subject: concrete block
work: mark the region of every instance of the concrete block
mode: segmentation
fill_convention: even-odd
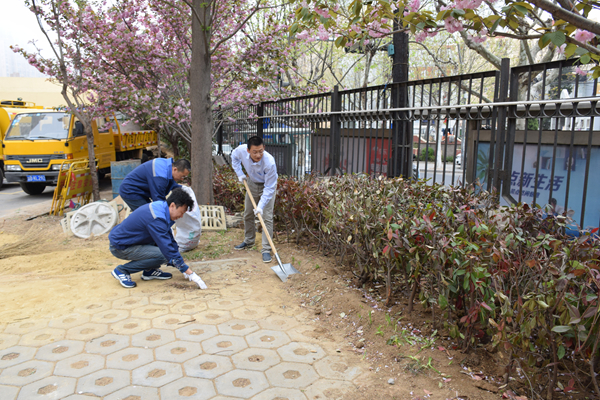
[[[161,387],[182,377],[183,375],[182,369],[180,364],[158,361],[152,363],[138,368],[132,371],[132,382],[134,385],[138,385],[154,387]]]
[[[246,336],[246,339],[250,347],[263,348],[269,348],[274,349],[285,345],[290,343],[290,339],[285,332],[272,330],[260,330]]]
[[[62,340],[41,347],[37,352],[35,356],[36,359],[51,361],[59,361],[76,355],[82,353],[84,348],[85,342],[72,340]]]
[[[319,379],[319,377],[314,368],[310,365],[302,363],[295,363],[285,362],[279,364],[268,370],[265,373],[271,385],[280,387],[295,388],[297,389],[306,387]]]
[[[225,373],[233,370],[233,365],[228,357],[217,355],[205,354],[187,361],[183,364],[186,375],[199,378],[212,379]]]

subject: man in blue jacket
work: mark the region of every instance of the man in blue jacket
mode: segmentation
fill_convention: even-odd
[[[111,273],[123,287],[128,288],[136,287],[136,283],[131,279],[131,274],[142,271],[142,280],[149,280],[156,279],[163,280],[172,278],[172,274],[162,271],[158,268],[163,264],[167,264],[180,270],[186,279],[197,284],[200,289],[206,289],[207,287],[200,277],[187,266],[179,252],[178,246],[172,234],[171,227],[174,221],[182,217],[186,212],[194,207],[194,200],[180,187],[174,189],[166,201],[155,201],[140,207],[132,213],[120,224],[115,227],[109,234],[110,248],[111,253],[117,258],[131,261],[125,264],[117,266]]]
[[[184,159],[174,161],[171,159],[158,158],[140,165],[128,174],[123,181],[119,189],[119,194],[123,200],[129,207],[133,211],[151,201],[165,201],[167,194],[177,187],[181,187],[176,183],[182,181],[184,177],[189,175],[191,168],[190,162]]]

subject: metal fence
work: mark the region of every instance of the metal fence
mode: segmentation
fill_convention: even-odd
[[[365,88],[330,92],[249,106],[231,115],[220,115],[217,142],[224,155],[254,135],[262,136],[267,151],[276,158],[279,173],[302,179],[312,172],[327,175],[346,173],[413,177],[447,185],[461,185],[479,182],[488,190],[495,188],[502,196],[504,204],[523,202],[552,206],[553,212],[567,214],[574,229],[600,226],[600,185],[589,184],[590,172],[600,171],[600,128],[597,79],[575,73],[576,59],[511,68],[508,59],[503,59],[501,70],[464,75],[390,84]]]

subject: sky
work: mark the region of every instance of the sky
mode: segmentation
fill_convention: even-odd
[[[45,76],[29,65],[23,57],[12,52],[9,47],[11,45],[18,45],[23,48],[33,50],[33,47],[27,43],[34,38],[42,47],[46,40],[39,28],[35,16],[24,4],[24,0],[0,0],[0,9],[2,12],[0,15],[0,77],[10,76],[10,74],[19,73],[20,76]]]

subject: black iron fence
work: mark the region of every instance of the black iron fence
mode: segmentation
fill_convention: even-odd
[[[346,173],[413,177],[447,185],[461,185],[479,182],[486,190],[496,189],[505,204],[524,202],[549,206],[552,212],[567,215],[574,231],[600,225],[600,185],[590,182],[590,175],[600,170],[600,127],[597,79],[578,74],[575,69],[577,61],[570,60],[510,68],[509,59],[504,59],[501,70],[473,74],[399,83],[326,93],[252,105],[231,115],[219,115],[218,151],[225,155],[254,135],[262,136],[267,151],[276,158],[279,173],[302,179],[312,172],[327,175]]]

